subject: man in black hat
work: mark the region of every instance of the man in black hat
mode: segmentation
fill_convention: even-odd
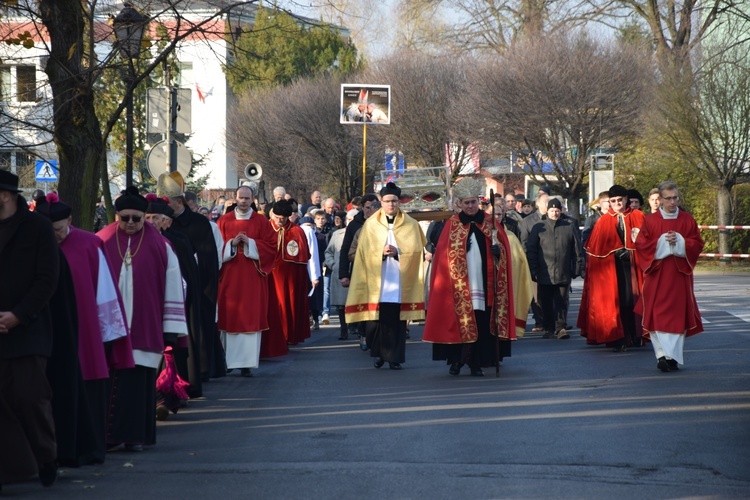
[[[641,210],[644,204],[644,200],[642,196],[638,190],[634,189],[630,189],[628,192],[628,199],[629,203],[628,204],[632,210]]]
[[[377,358],[374,365],[378,369],[388,362],[391,369],[401,369],[401,365],[405,360],[406,325],[408,320],[419,320],[424,318],[424,270],[423,251],[426,241],[418,222],[399,209],[401,190],[394,183],[390,182],[380,191],[382,208],[368,219],[362,227],[358,240],[354,267],[345,309],[347,323],[358,321],[367,321],[366,334],[372,357]]]
[[[155,444],[156,420],[156,371],[161,362],[165,345],[175,345],[178,336],[188,335],[184,305],[182,280],[178,260],[171,246],[153,226],[144,222],[148,202],[132,185],[115,202],[118,220],[96,234],[103,240],[106,254],[119,288],[129,328],[135,367],[111,370],[107,444],[113,447],[123,444],[126,450],[139,451],[145,445]]]
[[[582,336],[586,337],[588,344],[606,344],[618,352],[624,352],[628,346],[641,346],[641,319],[634,313],[633,308],[639,296],[643,280],[635,245],[636,238],[646,216],[639,210],[632,210],[629,205],[628,189],[619,185],[614,185],[608,190],[610,210],[597,221],[585,246],[587,255],[585,277],[578,322]]]
[[[544,338],[568,339],[571,335],[566,331],[570,282],[582,272],[583,260],[577,228],[574,219],[562,216],[562,203],[556,198],[549,198],[546,216],[534,226],[527,241],[526,251],[532,279],[538,285],[538,295],[543,312],[544,330]]]
[[[0,289],[0,444],[0,485],[26,480],[38,474],[43,486],[52,486],[57,474],[56,456],[57,451],[51,403],[51,391],[45,372],[47,361],[52,352],[53,333],[49,304],[57,285],[59,270],[59,254],[51,223],[46,218],[30,211],[25,199],[19,193],[17,175],[0,169],[0,275],[2,282]]]

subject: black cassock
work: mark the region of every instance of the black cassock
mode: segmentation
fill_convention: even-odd
[[[201,367],[204,377],[216,378],[226,376],[226,367],[224,355],[216,325],[216,312],[218,292],[218,266],[219,258],[210,222],[203,216],[193,212],[186,208],[174,221],[170,229],[187,236],[193,247],[198,257],[198,267],[201,295],[200,299],[201,327]]]
[[[201,305],[201,292],[198,266],[194,257],[194,250],[190,240],[183,234],[170,229],[162,233],[172,244],[179,263],[181,274],[187,285],[185,304],[186,317],[189,334],[187,340],[188,344],[187,348],[178,346],[173,351],[178,374],[185,380],[189,382],[188,395],[192,398],[202,397],[202,376],[201,353],[202,338]]]

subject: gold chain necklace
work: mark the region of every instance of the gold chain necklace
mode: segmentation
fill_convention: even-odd
[[[142,232],[140,240],[138,246],[135,251],[131,256],[130,251],[130,247],[127,248],[124,256],[123,256],[120,245],[119,241],[119,237],[116,233],[116,240],[118,252],[126,267],[130,267],[132,264],[132,260],[138,252],[141,246],[145,233],[145,228],[146,227],[142,228]],[[120,231],[118,227],[117,231]]]

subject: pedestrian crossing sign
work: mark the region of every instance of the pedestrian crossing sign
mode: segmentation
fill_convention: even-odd
[[[58,164],[57,160],[36,160],[35,164],[36,182],[58,182]]]

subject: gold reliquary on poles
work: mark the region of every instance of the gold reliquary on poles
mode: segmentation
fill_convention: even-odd
[[[380,174],[380,186],[375,186],[377,190],[389,182],[394,182],[401,190],[400,205],[402,209],[417,220],[428,220],[448,218],[453,213],[450,208],[450,169],[447,165],[438,167],[413,167],[400,170],[396,169],[382,170]]]

